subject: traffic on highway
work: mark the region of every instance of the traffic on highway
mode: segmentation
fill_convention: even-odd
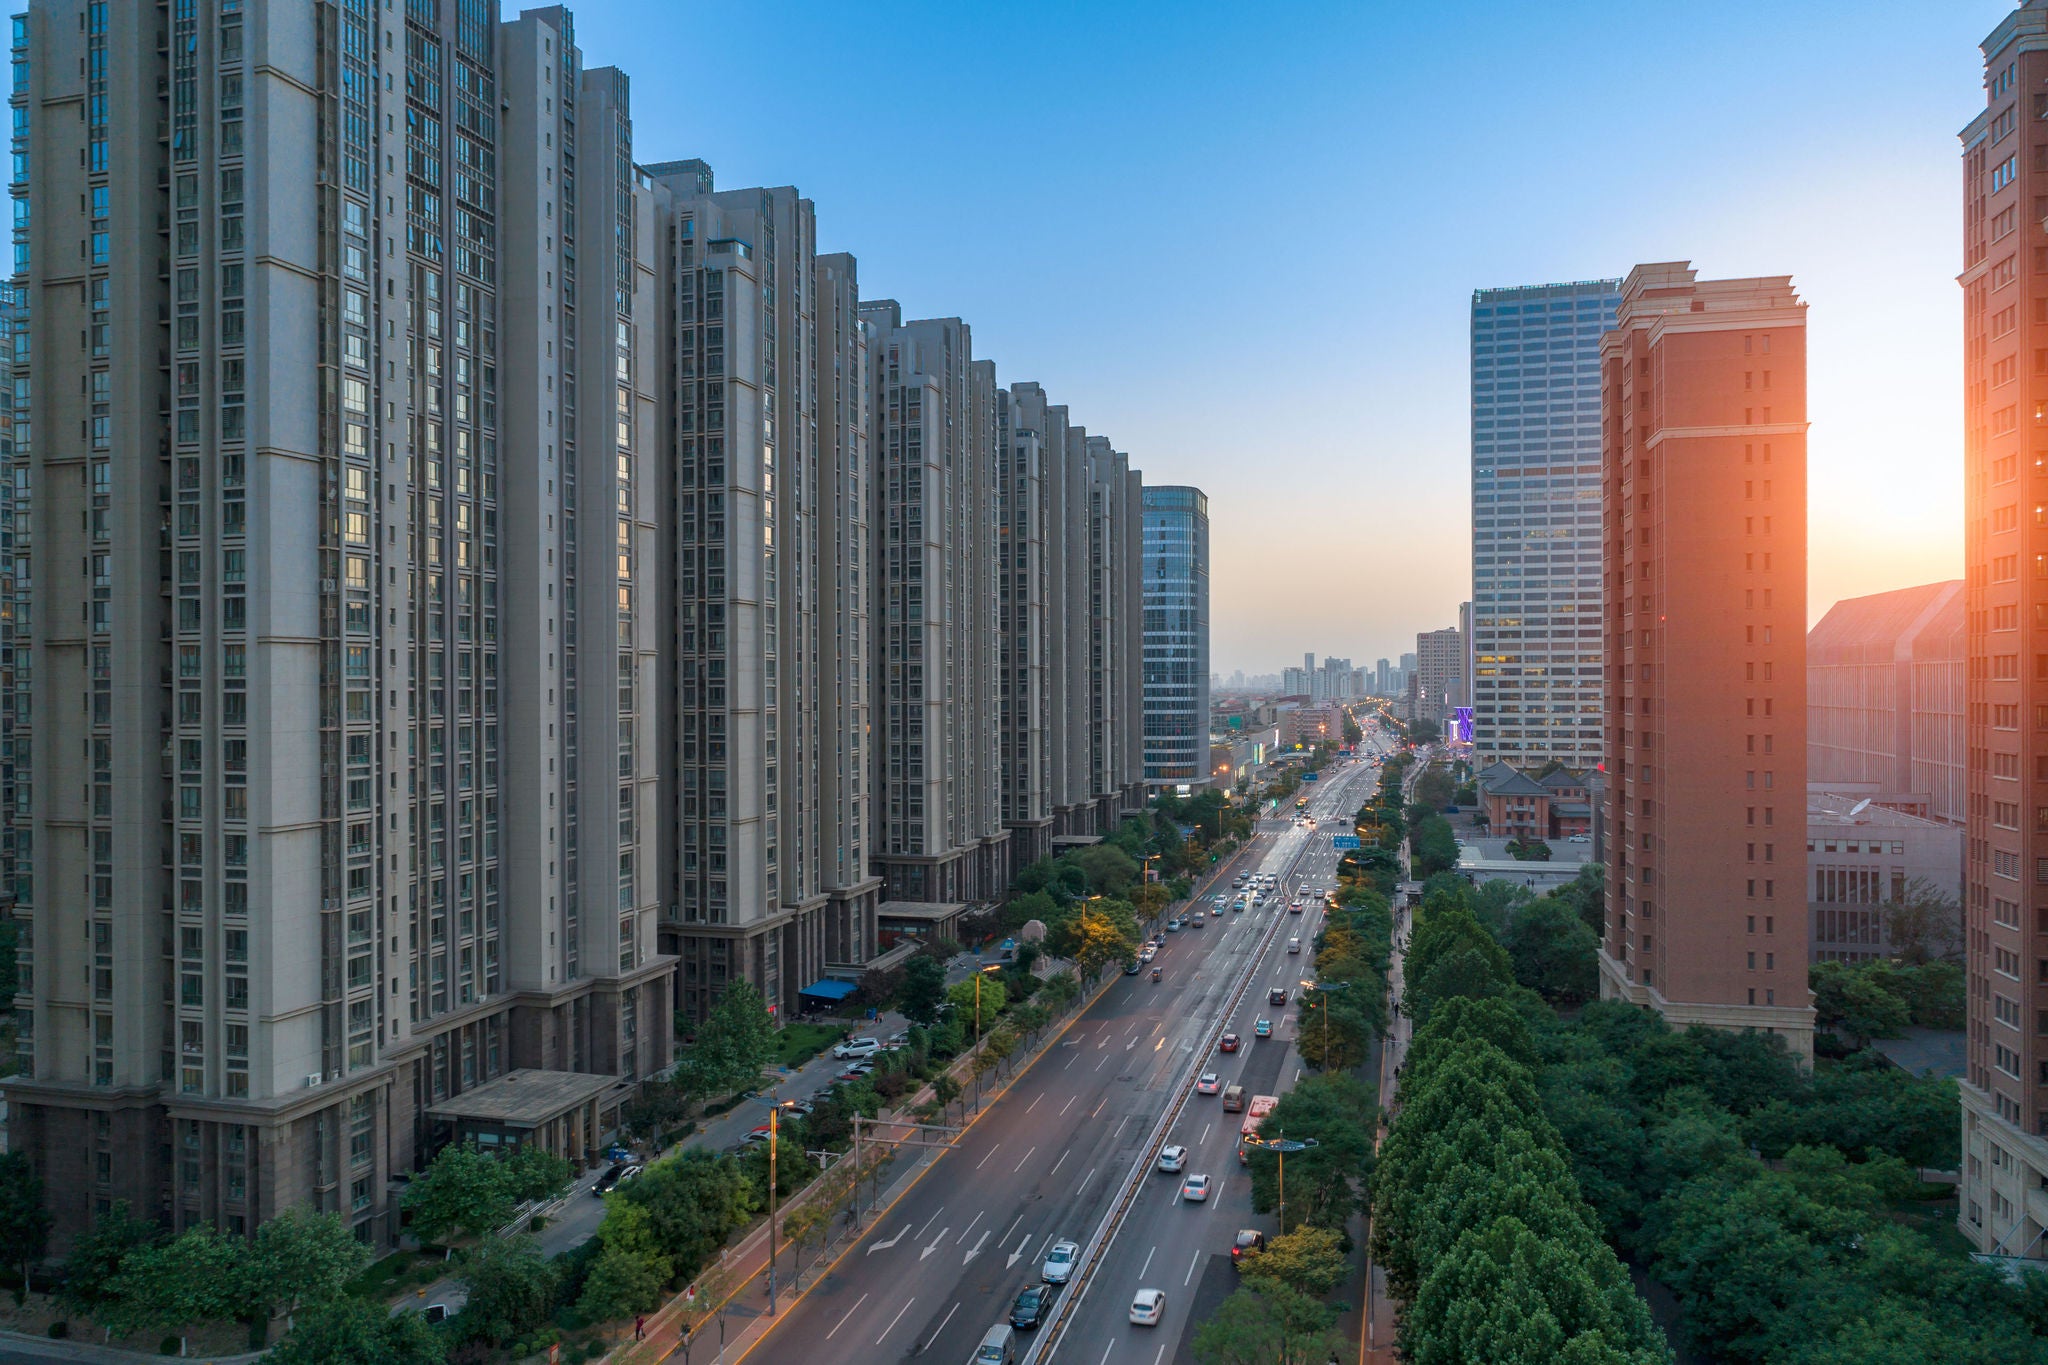
[[[1248,1116],[1238,1105],[1284,1094],[1302,1074],[1294,1043],[1299,983],[1313,976],[1312,947],[1337,867],[1328,829],[1344,830],[1377,781],[1377,766],[1366,757],[1333,766],[1305,788],[1308,804],[1265,819],[1244,849],[1171,913],[1184,927],[1154,935],[1144,975],[1120,975],[898,1199],[875,1215],[866,1233],[779,1321],[764,1344],[772,1359],[940,1360],[986,1362],[1166,1360],[1199,1318],[1232,1289],[1232,1250],[1242,1231],[1274,1232],[1278,1224],[1255,1215],[1237,1144]]]

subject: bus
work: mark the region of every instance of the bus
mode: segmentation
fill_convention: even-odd
[[[1237,1149],[1240,1163],[1245,1165],[1249,1163],[1249,1149],[1246,1140],[1256,1137],[1263,1122],[1278,1104],[1278,1097],[1270,1095],[1253,1095],[1250,1100],[1241,1128],[1241,1139]]]

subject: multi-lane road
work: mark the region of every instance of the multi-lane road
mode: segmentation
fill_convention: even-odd
[[[1319,896],[1301,916],[1288,914],[1285,894],[1252,911],[1208,917],[1203,927],[1169,934],[1156,962],[1163,978],[1120,977],[851,1248],[765,1338],[761,1357],[779,1360],[967,1360],[989,1327],[1005,1320],[1017,1291],[1038,1280],[1044,1251],[1062,1237],[1083,1244],[1084,1268],[1042,1342],[1025,1333],[1020,1345],[1034,1357],[1046,1355],[1058,1330],[1058,1357],[1092,1365],[1104,1359],[1163,1360],[1187,1332],[1192,1304],[1220,1250],[1227,1275],[1228,1247],[1237,1227],[1252,1226],[1249,1185],[1234,1157],[1238,1115],[1222,1116],[1218,1099],[1187,1095],[1199,1070],[1215,1069],[1255,1093],[1279,1093],[1294,1080],[1293,1007],[1268,1007],[1266,989],[1277,982],[1295,997],[1322,913]],[[1287,892],[1304,881],[1328,887],[1335,873],[1328,829],[1349,830],[1341,819],[1311,833],[1283,817],[1270,822],[1209,891],[1226,891],[1233,871],[1273,871]],[[1171,1138],[1198,1153],[1189,1164],[1217,1181],[1207,1206],[1177,1203],[1178,1179],[1151,1172],[1165,1114],[1179,1105]],[[1318,820],[1354,812],[1377,775],[1364,761],[1334,768],[1309,788]],[[1131,1292],[1141,1282],[1167,1290],[1167,1317],[1156,1329],[1127,1324]],[[1218,1055],[1214,1044],[1227,1023],[1246,1039],[1240,1054]],[[1140,1191],[1113,1226],[1105,1223],[1141,1167]],[[1253,1039],[1251,1021],[1262,1013],[1277,1023],[1272,1039]],[[1303,938],[1300,956],[1285,951],[1294,935]]]

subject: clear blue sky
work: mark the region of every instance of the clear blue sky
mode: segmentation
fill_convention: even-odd
[[[1210,492],[1214,535],[1213,665],[1272,670],[1310,650],[1370,659],[1411,648],[1415,630],[1451,624],[1469,588],[1467,311],[1472,288],[1624,274],[1636,261],[1691,258],[1705,276],[1790,273],[1811,306],[1812,615],[1840,597],[1960,574],[1959,161],[1955,133],[1982,105],[1977,43],[2012,6],[2003,0],[1716,0],[1710,3],[985,3],[849,0],[594,0],[574,7],[585,60],[631,73],[638,158],[704,157],[724,187],[791,183],[817,202],[821,248],[858,254],[865,294],[898,298],[911,316],[962,315],[1004,382],[1037,379],[1087,427],[1111,435],[1155,483],[1198,483]]]

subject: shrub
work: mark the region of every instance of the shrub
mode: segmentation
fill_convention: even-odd
[[[69,1334],[69,1326],[67,1321],[61,1319],[52,1322],[48,1329],[48,1335],[53,1339],[66,1339]]]

